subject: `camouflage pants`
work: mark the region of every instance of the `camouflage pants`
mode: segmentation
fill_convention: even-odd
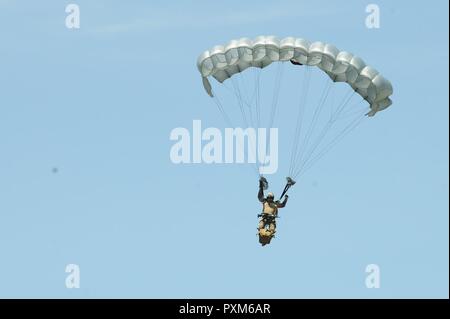
[[[258,230],[260,235],[263,236],[269,236],[273,235],[276,231],[276,225],[275,220],[273,220],[270,222],[265,221],[263,218],[261,218],[258,225]],[[268,227],[265,226],[269,225],[268,226]]]

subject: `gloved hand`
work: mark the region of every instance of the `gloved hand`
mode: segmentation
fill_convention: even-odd
[[[261,176],[259,180],[259,187],[262,188],[264,184],[264,177]]]

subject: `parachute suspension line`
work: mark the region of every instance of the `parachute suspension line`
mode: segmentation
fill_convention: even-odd
[[[233,89],[227,86],[226,83],[222,83],[221,85],[226,89],[233,95],[236,96],[237,94],[235,89],[233,87]],[[242,103],[246,105],[250,108],[252,106],[251,103],[250,103],[243,98],[242,101]]]
[[[254,71],[255,77],[255,82],[254,80],[255,86],[255,99],[256,119],[256,129],[260,128],[261,124],[261,115],[260,96],[260,92],[261,72],[261,68],[257,68],[255,72]],[[263,178],[263,173],[259,173],[259,169],[258,172],[261,178],[262,176]],[[259,153],[257,150],[257,154]]]
[[[293,167],[295,172],[299,166],[304,162],[304,157],[308,147],[312,134],[315,130],[316,125],[321,112],[329,94],[330,90],[332,86],[331,81],[327,81],[320,98],[318,106],[314,109],[313,117],[311,122],[306,133],[302,146],[298,149],[299,154],[298,163]]]
[[[235,127],[233,123],[230,119],[225,110],[217,94],[214,94],[214,95],[213,99],[223,118],[227,125],[231,128]],[[256,165],[252,167],[254,168],[257,175],[259,175],[259,173]],[[240,146],[243,150],[243,145],[241,145]],[[239,144],[241,144],[239,139],[238,138]]]
[[[339,103],[334,104],[330,105],[330,119],[332,119],[334,114],[335,114],[336,110],[340,108],[347,100],[351,94],[355,92],[353,90],[351,87],[347,87],[347,90],[345,94],[342,98]]]
[[[235,92],[236,97],[238,101],[239,106],[243,119],[244,125],[244,129],[246,129],[250,128],[249,125],[244,107],[244,105],[241,92],[239,86],[234,80],[234,78],[231,78]],[[251,134],[249,134],[248,141],[249,141],[248,145],[251,152],[251,154],[254,158],[255,159],[254,168],[257,175],[259,176],[258,162],[257,155],[257,149],[256,140],[253,139]]]
[[[251,100],[253,100],[249,97],[252,95],[249,91],[248,87],[247,82],[245,79],[245,72],[239,72],[238,75],[238,82],[241,82],[242,85],[239,86],[242,87],[244,100],[245,104],[250,108],[251,108]]]
[[[367,112],[367,108],[362,111],[363,112],[359,111],[356,117],[336,136],[317,154],[310,160],[298,171],[295,173],[294,178],[299,176],[303,176],[305,172],[311,168],[315,163],[327,153],[340,141],[360,124],[364,118],[364,116]]]
[[[351,88],[346,94],[341,102],[335,111],[332,106],[330,107],[331,111],[330,118],[325,124],[318,136],[312,144],[308,150],[306,150],[306,144],[305,147],[305,155],[301,157],[301,159],[297,166],[296,173],[293,175],[298,175],[298,172],[300,172],[313,155],[318,146],[320,145],[325,137],[331,129],[338,118],[338,117],[348,104],[355,93]],[[326,100],[326,96],[322,101],[324,103],[319,107],[322,108]]]
[[[281,62],[277,64],[277,69],[275,79],[273,94],[270,114],[268,127],[266,128],[270,130],[273,126],[275,120],[278,103],[282,77],[283,71],[283,66],[282,62]],[[265,164],[267,159],[267,148],[269,144],[269,143],[266,139],[266,145],[263,164]]]
[[[322,101],[324,103],[319,107],[324,107],[326,100],[331,101],[325,104],[330,105],[330,117],[328,121],[323,126],[320,132],[308,150],[305,148],[305,153],[303,160],[298,162],[302,167],[309,159],[314,153],[315,149],[319,146],[323,139],[328,133],[331,129],[334,123],[332,117],[333,111],[333,107],[335,100],[335,93],[334,86],[331,86],[329,91]]]
[[[308,151],[308,155],[304,159],[294,175],[295,176],[299,175],[299,174],[305,167],[310,160],[318,146],[321,144],[324,138],[329,131],[337,120],[340,119],[340,115],[349,103],[351,99],[354,95],[354,90],[352,94],[346,94],[341,104],[333,114],[331,114],[330,118],[327,122],[316,140],[313,144],[312,148]],[[360,111],[356,114],[358,115],[362,112]],[[359,104],[363,101],[360,101],[356,104]],[[310,166],[312,166],[312,162]]]
[[[331,116],[331,120],[333,120],[338,117],[341,113],[346,107],[349,103],[355,94],[355,92],[353,89],[349,88],[349,90],[347,94],[346,94],[341,102],[337,108],[332,112]]]
[[[246,113],[244,108],[244,104],[243,102],[241,93],[239,87],[234,80],[234,78],[231,78],[232,83],[235,91],[235,95],[237,99],[238,104],[240,109],[243,120],[243,125],[244,123],[245,128],[248,128],[249,127]]]
[[[258,67],[254,73],[255,75],[255,88],[256,102],[255,100],[256,108],[256,112],[257,128],[259,128],[261,124],[261,120],[260,101],[260,83],[261,69],[259,68]]]
[[[244,87],[239,85],[239,83],[236,84],[238,95],[241,97],[242,103],[243,108],[245,103],[247,107],[249,115],[249,123],[248,123],[251,127],[255,127],[255,122],[252,109],[252,105],[251,104],[248,100],[244,98],[245,93],[245,89]],[[244,94],[242,93],[241,88],[244,90]],[[241,74],[243,73],[238,73]],[[247,100],[247,102],[245,101]],[[245,111],[245,108],[244,109]]]
[[[309,169],[322,157],[327,153],[340,141],[360,124],[364,118],[365,113],[366,114],[367,110],[364,110],[364,112],[362,112],[338,135],[318,154],[317,154],[303,170],[299,175],[300,176],[301,176]]]
[[[298,106],[298,111],[294,136],[289,169],[289,176],[291,176],[293,172],[299,142],[300,138],[300,134],[302,130],[303,120],[303,115],[306,108],[308,94],[310,81],[311,70],[309,66],[305,65],[305,70],[303,73],[302,89],[300,90],[300,94]]]
[[[277,66],[277,71],[275,79],[275,83],[272,102],[268,128],[270,129],[273,125],[276,114],[277,107],[278,105],[278,101],[281,84],[281,80],[283,72],[283,62],[279,62]]]
[[[362,111],[360,110],[351,110],[363,101],[360,101],[348,108],[347,112],[343,112],[336,120],[340,120],[350,118],[354,116],[359,114]]]
[[[216,105],[224,120],[229,127],[233,127],[233,124],[229,117],[225,111],[222,104],[219,99],[217,95],[215,93],[213,99]]]
[[[300,172],[313,155],[318,146],[320,145],[325,137],[331,129],[336,121],[338,120],[338,117],[354,95],[354,90],[353,93],[348,98],[348,92],[344,99],[344,103],[338,107],[337,111],[331,114],[329,119],[324,126],[316,139],[312,144],[310,149],[308,150],[307,154],[301,162],[300,167],[296,172]],[[359,110],[358,114],[361,112]]]
[[[325,137],[332,127],[335,121],[334,121],[330,118],[326,123],[322,129],[320,133],[316,139],[311,145],[311,147],[306,153],[306,154],[301,162],[300,167],[297,171],[301,171],[304,166],[309,160],[314,153],[317,148],[321,143]]]
[[[245,72],[239,72],[238,75],[238,82],[241,82],[241,85],[237,84],[239,88],[242,88],[243,94],[241,94],[243,103],[246,105],[249,111],[250,122],[249,124],[253,126],[251,127],[256,127],[256,124],[257,125],[255,116],[253,114],[254,102],[256,91],[256,87],[250,88],[249,88],[245,74]]]
[[[249,100],[251,102],[249,103],[251,106],[255,106],[256,104],[257,87],[256,84],[257,70],[261,70],[258,68],[251,68],[251,71],[252,75],[254,78],[253,82],[255,82],[253,86],[250,86],[251,96]],[[245,82],[251,83],[250,79]],[[239,73],[242,74],[243,74],[243,72]],[[250,75],[246,76],[249,77]],[[258,75],[259,77],[259,72]]]
[[[292,176],[294,168],[296,161],[297,152],[299,145],[300,137],[302,130],[304,114],[306,110],[307,98],[310,82],[310,76],[311,70],[309,66],[305,66],[305,70],[303,76],[303,86],[300,91],[300,95],[298,109],[298,113],[296,121],[296,125],[294,137],[293,142],[293,146],[291,154],[291,160],[289,168],[289,176]]]

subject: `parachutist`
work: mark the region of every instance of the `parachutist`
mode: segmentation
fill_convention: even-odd
[[[273,193],[269,192],[265,198],[264,193],[263,184],[260,178],[260,185],[259,189],[258,196],[259,201],[263,204],[262,214],[259,215],[260,219],[258,226],[259,241],[263,246],[270,243],[271,240],[276,232],[276,222],[275,220],[278,216],[278,209],[285,207],[288,200],[288,195],[284,195],[284,199],[281,203],[279,200],[275,201],[274,199],[275,197]]]

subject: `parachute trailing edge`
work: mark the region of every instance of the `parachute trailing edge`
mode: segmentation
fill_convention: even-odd
[[[335,82],[346,82],[356,92],[369,103],[371,110],[367,115],[372,116],[388,107],[392,104],[390,97],[393,93],[393,88],[390,82],[375,69],[366,65],[362,59],[346,51],[341,51],[332,45],[321,42],[310,42],[304,39],[289,37],[279,39],[273,36],[259,36],[253,40],[246,38],[230,41],[226,46],[216,46],[200,55],[197,61],[197,65],[202,77],[203,85],[207,93],[213,98],[212,87],[207,77],[211,76],[221,83],[230,78],[235,74],[239,73],[250,67],[264,68],[274,62],[289,61],[295,65],[301,65],[316,66],[323,71]]]

